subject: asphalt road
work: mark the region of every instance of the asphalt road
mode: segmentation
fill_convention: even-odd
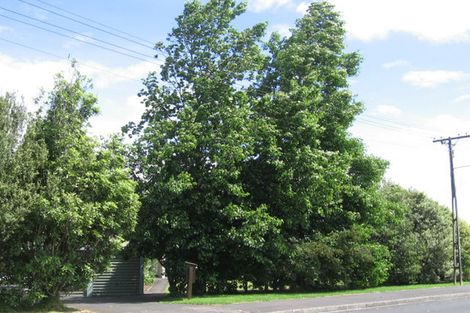
[[[79,309],[85,309],[99,313],[203,313],[207,312],[214,313],[284,313],[303,312],[314,313],[327,312],[400,313],[470,313],[470,285],[460,287],[449,287],[376,293],[355,294],[315,298],[284,300],[279,300],[268,302],[259,302],[209,306],[173,304],[158,301],[162,294],[148,294],[136,297],[93,297],[89,298],[75,297],[64,299],[65,304],[69,307]],[[368,309],[362,308],[371,307]]]
[[[410,304],[398,305],[386,307],[380,307],[371,309],[367,309],[355,311],[351,312],[360,313],[426,313],[466,313],[470,312],[470,298],[468,299],[452,299],[432,301],[427,302]]]

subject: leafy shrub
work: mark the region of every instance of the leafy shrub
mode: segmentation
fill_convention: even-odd
[[[315,240],[299,244],[295,249],[292,266],[295,273],[295,283],[297,287],[308,289],[357,288],[375,287],[381,284],[387,279],[390,266],[389,255],[388,251],[386,247],[377,243],[369,242],[370,236],[368,230],[357,227],[352,229],[333,233],[327,236],[320,236]]]

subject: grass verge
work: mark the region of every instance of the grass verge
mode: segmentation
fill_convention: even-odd
[[[312,292],[255,292],[231,294],[219,295],[210,295],[196,296],[191,299],[189,299],[182,297],[173,297],[169,296],[162,299],[161,301],[178,304],[216,305],[217,304],[228,304],[248,302],[264,302],[276,300],[314,298],[339,295],[345,295],[367,293],[373,293],[422,289],[454,286],[454,283],[443,283],[441,284],[422,284],[414,285],[392,286],[385,286],[372,288],[351,290],[328,291]],[[466,282],[465,285],[470,285],[470,282]]]

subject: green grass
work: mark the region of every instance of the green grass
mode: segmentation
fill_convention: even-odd
[[[423,284],[415,285],[393,286],[385,286],[373,288],[352,290],[329,291],[313,292],[254,292],[219,295],[212,295],[196,296],[189,300],[189,299],[182,297],[173,297],[169,296],[161,300],[165,302],[179,304],[189,304],[206,305],[227,304],[249,302],[264,302],[276,300],[313,298],[340,295],[358,294],[365,293],[373,293],[421,289],[441,287],[449,287],[455,285],[452,283],[443,283],[441,284]],[[466,282],[465,285],[470,285],[470,282]]]

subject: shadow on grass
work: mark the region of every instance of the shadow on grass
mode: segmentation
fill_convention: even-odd
[[[92,304],[95,303],[141,303],[156,302],[163,301],[161,300],[167,296],[164,294],[153,294],[148,294],[136,296],[97,296],[93,297],[73,296],[66,297],[62,298],[63,303],[68,306],[73,306],[73,304],[77,304],[88,303]]]
[[[60,303],[55,303],[53,304],[44,304],[38,305],[31,307],[23,307],[13,308],[8,306],[4,306],[0,305],[0,312],[3,313],[32,313],[55,312],[80,312],[81,310],[70,307],[66,307],[64,304]]]

